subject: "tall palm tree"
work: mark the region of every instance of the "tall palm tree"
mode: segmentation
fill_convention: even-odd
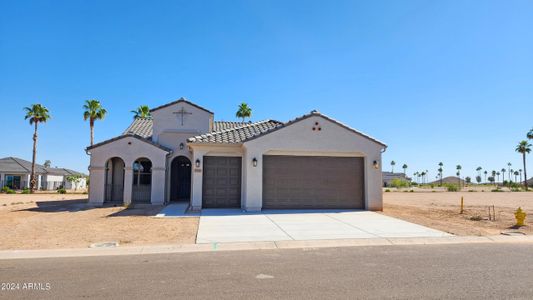
[[[530,153],[532,145],[527,141],[524,140],[519,143],[516,148],[515,151],[522,154],[523,158],[524,172],[524,176],[526,179],[524,182],[525,189],[527,192],[528,188],[527,178],[526,159],[526,155]]]
[[[505,177],[506,169],[504,168],[501,169],[502,175],[502,186],[504,181],[505,181]]]
[[[406,164],[405,163],[402,167],[402,168],[404,171],[404,176],[406,176],[406,170],[408,169],[408,165]]]
[[[491,173],[491,174],[493,178],[493,183],[497,180],[495,180],[497,173],[494,169]]]
[[[481,173],[482,167],[477,167],[476,170],[478,172],[478,176],[481,176]]]
[[[130,111],[134,114],[134,118],[147,118],[151,117],[151,115],[150,108],[146,105],[142,105],[138,107],[137,110],[134,110]]]
[[[394,172],[394,167],[396,164],[397,163],[393,160],[392,162],[391,160],[390,166],[391,164],[392,172],[393,174]]]
[[[486,169],[484,172],[484,180],[485,178],[484,182],[487,183],[487,176],[488,172]]]
[[[512,165],[509,161],[507,165],[508,165],[509,179],[509,181],[512,181],[512,171],[511,167]]]
[[[439,171],[440,182],[440,186],[442,186],[443,172],[443,166],[444,166],[443,162],[439,162],[439,167],[438,171]]]
[[[246,118],[251,118],[252,113],[252,109],[245,103],[241,103],[238,108],[238,110],[236,113],[236,117],[241,118],[243,123],[244,123]]]
[[[51,118],[48,109],[40,104],[32,104],[31,106],[23,108],[26,113],[25,120],[29,120],[30,125],[34,125],[33,144],[33,148],[32,163],[30,179],[30,190],[33,194],[35,187],[37,181],[35,177],[35,168],[37,148],[38,132],[38,123],[45,123]]]
[[[496,172],[497,178],[497,182],[499,182],[499,180],[501,173],[500,172]]]
[[[462,166],[461,165],[457,165],[456,167],[457,173],[459,184],[459,188],[461,188],[461,182],[460,173],[461,175],[460,171],[462,170]]]
[[[533,127],[527,134],[527,138],[530,140],[533,140]]]
[[[85,121],[89,119],[90,129],[90,145],[92,146],[94,143],[94,122],[97,120],[103,120],[108,112],[104,109],[99,101],[94,99],[92,100],[86,100],[86,101],[83,107],[85,109],[83,117]]]

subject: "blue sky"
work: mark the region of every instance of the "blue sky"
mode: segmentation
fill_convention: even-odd
[[[0,103],[2,108],[0,156],[31,158],[32,128],[23,119],[22,107],[39,102],[50,109],[54,119],[40,128],[38,163],[50,158],[52,164],[86,171],[89,159],[83,150],[89,141],[89,128],[82,118],[83,100],[98,98],[108,110],[108,118],[96,124],[96,140],[100,141],[120,134],[133,118],[129,111],[142,104],[155,107],[183,96],[215,112],[218,120],[234,120],[235,107],[244,100],[254,108],[253,120],[271,118],[285,121],[316,109],[387,143],[389,147],[384,157],[387,170],[390,160],[410,165],[409,172],[428,169],[433,177],[439,161],[444,162],[447,175],[452,175],[456,164],[462,164],[465,174],[474,175],[478,165],[488,169],[502,169],[510,160],[517,169],[521,160],[514,148],[533,124],[533,0],[471,1],[466,0],[434,1],[86,1],[0,1]]]

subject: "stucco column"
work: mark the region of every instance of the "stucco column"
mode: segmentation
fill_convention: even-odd
[[[26,188],[30,188],[31,174],[29,174],[24,177],[26,177],[26,181],[25,186]]]
[[[203,162],[204,155],[207,151],[195,149],[193,155],[191,163],[192,163],[192,172],[191,181],[192,187],[191,202],[191,206],[192,210],[196,211],[201,210],[202,206],[202,198],[203,166]],[[196,168],[196,160],[200,160],[200,166]]]
[[[90,180],[89,199],[89,203],[96,206],[100,206],[104,203],[105,195],[105,167],[94,167],[90,166]]]
[[[2,188],[5,184],[5,175],[4,173],[0,173],[0,188]]]
[[[155,205],[163,205],[165,200],[164,195],[165,197],[165,187],[166,173],[164,167],[160,167],[158,168],[152,168],[152,173],[151,196],[151,203]]]
[[[255,152],[250,151],[246,148],[243,158],[243,182],[244,186],[243,191],[244,191],[243,204],[243,208],[247,211],[260,211],[262,208],[262,176],[263,158],[262,154]],[[253,158],[257,158],[257,166],[254,167],[252,162]]]
[[[126,165],[125,169],[124,188],[123,201],[125,205],[130,205],[132,201],[132,195],[133,175],[133,171],[132,167]]]

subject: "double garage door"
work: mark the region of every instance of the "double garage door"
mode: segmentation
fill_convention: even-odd
[[[263,156],[263,209],[364,209],[364,158],[344,157],[322,157],[300,156]]]
[[[364,209],[364,158],[344,157],[289,156],[263,156],[263,209]],[[203,208],[220,208],[241,207],[242,157],[204,157],[203,184]]]

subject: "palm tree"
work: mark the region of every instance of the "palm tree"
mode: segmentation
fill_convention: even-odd
[[[505,181],[505,177],[506,169],[504,168],[501,169],[502,175],[502,186],[504,181]]]
[[[509,162],[508,162],[507,166],[508,164],[509,177],[509,181],[512,181],[512,171],[511,166],[513,165]]]
[[[461,188],[461,181],[460,174],[461,174],[460,172],[462,168],[462,166],[461,165],[457,165],[456,167],[457,173],[459,184],[459,188]]]
[[[83,107],[85,109],[84,114],[83,116],[85,121],[89,119],[90,127],[90,145],[92,146],[94,143],[94,122],[97,120],[101,120],[105,118],[107,111],[102,107],[100,102],[97,100],[92,99],[94,100],[86,100],[86,101]]]
[[[440,186],[442,186],[443,172],[443,165],[445,165],[441,162],[439,162],[439,169],[438,169],[440,180]]]
[[[394,173],[394,167],[396,164],[396,163],[393,159],[393,162],[392,160],[390,164],[392,168],[392,173]]]
[[[533,140],[533,127],[527,134],[527,138],[530,140]]]
[[[528,143],[528,141],[523,140],[525,141],[521,141],[516,148],[515,151],[522,154],[523,158],[524,172],[524,176],[526,179],[524,182],[525,190],[527,191],[528,189],[527,178],[526,159],[526,155],[530,153],[532,145]]]
[[[30,190],[33,194],[35,187],[37,181],[35,177],[35,168],[37,148],[38,133],[38,123],[45,123],[52,117],[50,117],[48,109],[40,104],[33,104],[29,107],[25,107],[24,109],[26,113],[25,120],[29,119],[30,125],[34,125],[33,144],[33,148],[32,163],[30,179]]]
[[[497,178],[497,182],[499,182],[499,178],[501,174],[500,172],[496,172]]]
[[[476,170],[477,171],[479,176],[481,176],[481,173],[482,167],[477,167]]]
[[[495,180],[497,173],[494,169],[491,173],[493,179],[493,183],[495,183]]]
[[[130,111],[134,114],[134,118],[147,118],[151,117],[150,108],[146,105],[142,105],[138,107],[137,110],[134,110]]]
[[[43,164],[45,168],[50,168],[51,164],[51,161],[49,160],[45,160],[44,164]]]
[[[252,113],[252,109],[245,103],[241,103],[238,108],[238,110],[236,113],[236,117],[241,118],[243,123],[244,123],[246,118],[251,118]]]
[[[517,171],[520,173],[519,180],[520,178],[520,182],[522,182],[522,171],[524,170],[520,169]]]
[[[408,165],[406,164],[405,163],[402,167],[402,168],[404,171],[404,176],[406,176],[406,170],[408,169]]]
[[[487,176],[488,172],[486,169],[484,172],[485,177],[484,175],[484,179],[485,178],[484,182],[487,183]]]

